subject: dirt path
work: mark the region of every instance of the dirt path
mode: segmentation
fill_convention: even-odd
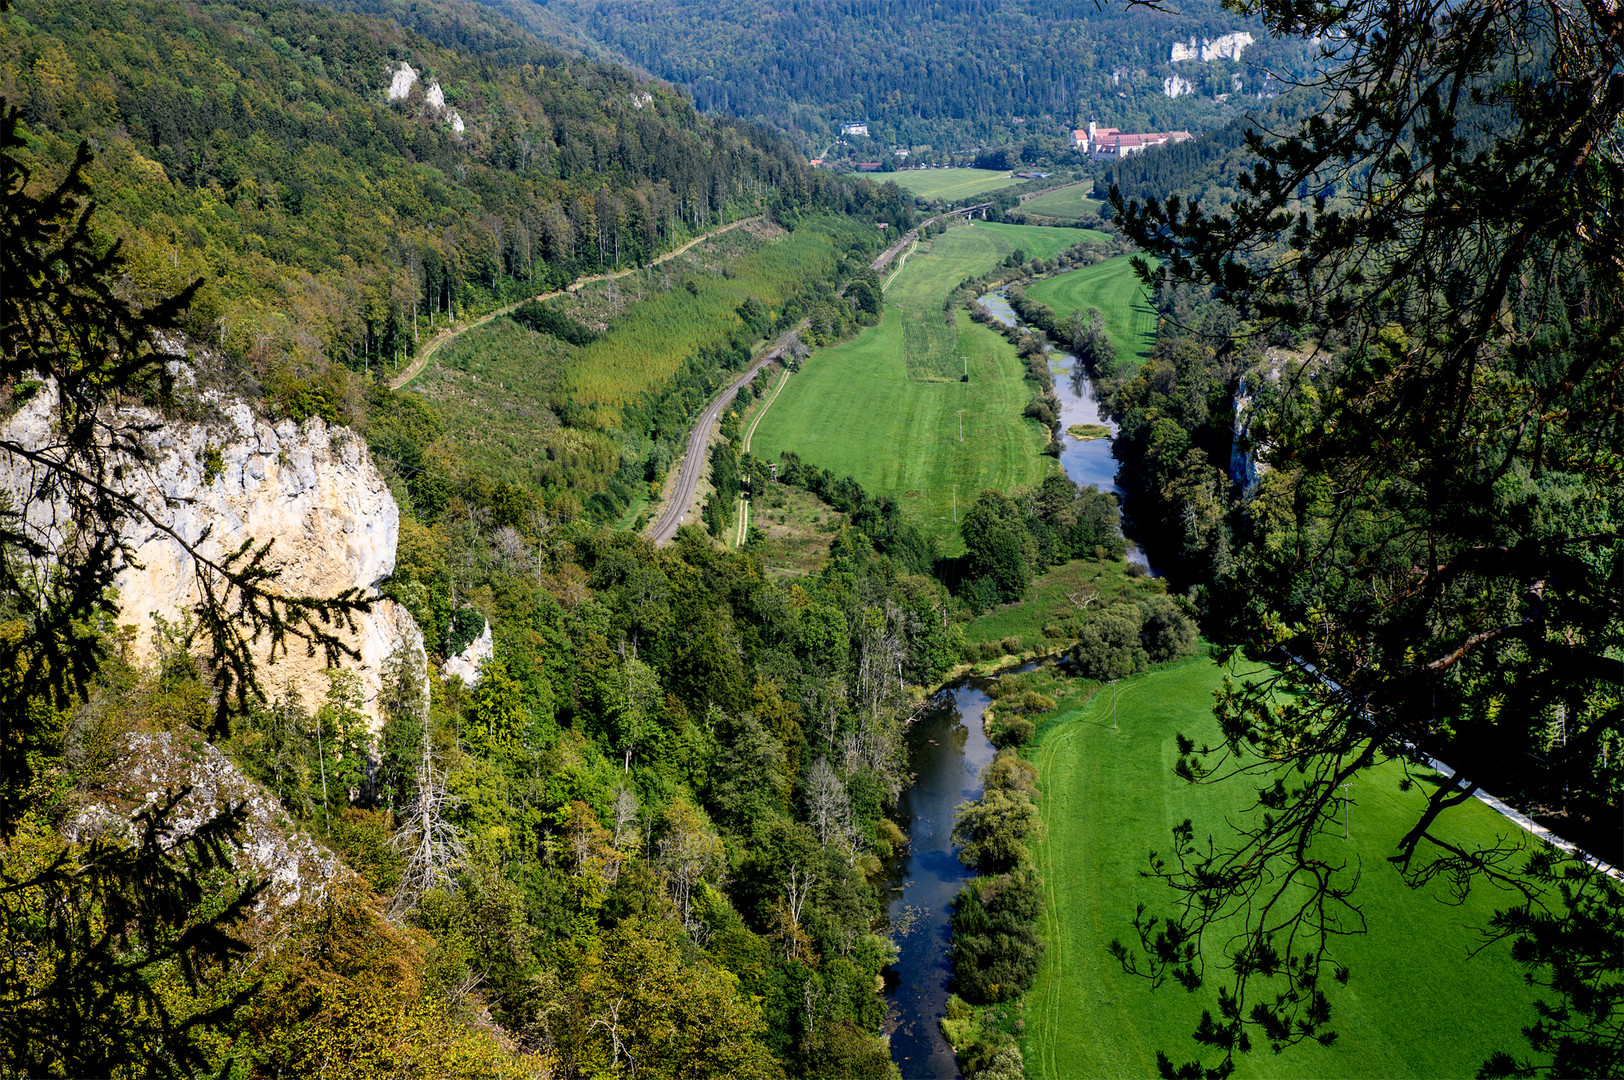
[[[540,301],[575,292],[588,284],[621,279],[647,267],[635,267],[578,279],[564,289],[545,293],[503,306],[467,323],[440,331],[420,348],[412,363],[389,382],[390,388],[397,390],[403,388],[423,371],[435,352],[448,341],[511,311],[532,299]],[[764,214],[748,218],[740,219],[695,237],[682,245],[651,260],[648,267],[656,266],[679,256],[697,244],[749,223],[762,220]]]
[[[786,366],[780,379],[755,416],[745,433],[742,445],[742,453],[749,453],[754,433],[761,420],[773,404],[787,382],[790,372]],[[750,500],[741,495],[738,509],[739,523],[735,540],[735,547],[741,547],[748,536],[750,512]]]

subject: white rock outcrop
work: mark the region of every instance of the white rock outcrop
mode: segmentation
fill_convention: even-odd
[[[165,819],[173,838],[183,841],[231,805],[240,805],[246,813],[237,847],[229,848],[235,867],[265,885],[255,909],[266,916],[304,900],[317,900],[335,879],[354,877],[334,854],[297,829],[275,796],[242,774],[215,746],[185,733],[156,732],[127,735],[111,767],[97,777],[96,786],[64,824],[62,833],[69,842],[80,843],[99,838],[132,841],[138,838],[137,815],[166,803],[171,794],[184,793]]]
[[[455,675],[461,678],[464,684],[470,688],[477,686],[481,677],[481,666],[494,653],[494,644],[490,624],[487,620],[480,635],[468,644],[461,652],[447,660],[443,666],[443,671],[446,677]]]
[[[1165,96],[1171,99],[1175,99],[1183,95],[1193,93],[1193,86],[1188,80],[1175,74],[1163,80],[1163,91]]]
[[[1240,62],[1244,48],[1254,44],[1255,38],[1247,31],[1236,31],[1212,39],[1191,37],[1188,42],[1173,42],[1170,52],[1170,62],[1176,63],[1197,60],[1208,62],[1221,59]]]
[[[162,422],[148,409],[125,409],[116,416],[128,426],[154,425],[140,436],[148,460],[123,463],[123,491],[175,535],[137,517],[127,519],[121,531],[135,555],[116,577],[122,622],[135,625],[134,658],[139,663],[151,658],[155,614],[174,622],[186,616],[200,598],[198,566],[187,545],[205,560],[219,560],[252,538],[256,545],[273,542],[265,564],[281,571],[272,588],[288,596],[331,596],[355,587],[370,596],[394,570],[400,510],[358,435],[318,420],[272,424],[257,418],[242,401],[211,399],[219,414],[214,422]],[[342,635],[360,659],[346,662],[361,676],[367,714],[378,724],[377,701],[386,660],[396,648],[404,648],[419,671],[427,671],[422,635],[409,613],[396,602],[381,598]],[[26,510],[27,528],[53,551],[68,543],[56,522],[63,517],[54,503],[39,496],[43,469],[0,449],[0,491]],[[326,690],[323,655],[307,656],[301,642],[290,640],[286,653],[272,660],[267,639],[253,641],[261,684],[274,695],[290,684],[298,688],[308,708],[321,700]],[[0,438],[32,450],[50,446],[53,438],[53,394],[43,391],[0,425]]]
[[[387,92],[389,101],[405,100],[418,79],[418,74],[409,63],[402,61],[397,69],[391,73],[391,83]]]

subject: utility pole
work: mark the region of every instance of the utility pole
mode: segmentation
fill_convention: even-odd
[[[968,382],[967,361],[967,356],[961,355],[961,360],[964,364],[964,381]]]
[[[953,520],[956,525],[956,484],[952,484],[953,492]]]
[[[963,443],[962,419],[962,415],[965,410],[963,409],[958,410],[959,426],[959,441]]]

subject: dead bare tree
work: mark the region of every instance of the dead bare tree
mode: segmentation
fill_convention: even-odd
[[[407,859],[389,911],[396,917],[416,906],[424,894],[435,888],[455,890],[456,875],[466,862],[467,854],[458,830],[448,816],[455,800],[446,787],[444,774],[433,761],[430,726],[425,715],[422,719],[422,754],[416,776],[416,794],[407,810],[403,824],[393,843]]]

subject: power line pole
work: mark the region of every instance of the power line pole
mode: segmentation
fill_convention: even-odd
[[[953,492],[953,520],[956,525],[956,484],[952,484]]]
[[[963,443],[962,418],[962,413],[966,410],[961,409],[957,410],[959,421],[959,441]]]

